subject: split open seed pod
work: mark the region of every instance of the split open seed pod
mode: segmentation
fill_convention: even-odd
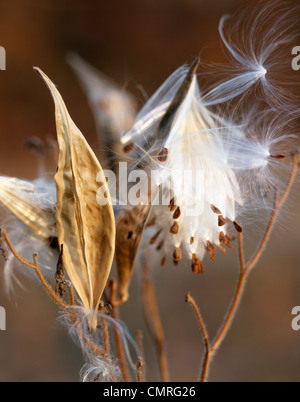
[[[57,135],[59,147],[59,155],[58,166],[55,178],[57,193],[57,217],[56,221],[59,245],[63,245],[63,261],[69,277],[81,300],[84,307],[95,312],[94,317],[90,323],[92,328],[96,328],[96,312],[111,269],[113,259],[115,243],[115,221],[108,188],[101,166],[94,153],[77,127],[72,120],[61,96],[55,86],[45,74],[39,69],[35,68],[48,87],[55,103],[55,111]],[[100,185],[105,186],[106,204],[102,205],[95,199]]]

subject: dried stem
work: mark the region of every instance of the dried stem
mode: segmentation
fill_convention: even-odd
[[[144,356],[143,339],[143,335],[141,330],[137,330],[139,331],[136,331],[136,339],[138,347],[139,353],[139,357],[137,363],[137,374],[138,382],[144,382],[146,381],[145,374],[145,360]]]
[[[194,299],[190,294],[189,291],[186,295],[186,302],[190,303],[196,315],[203,335],[205,346],[205,353],[203,361],[202,369],[201,374],[201,381],[202,383],[205,379],[207,375],[209,366],[209,360],[210,360],[209,356],[211,352],[210,351],[210,345],[208,335],[202,318],[198,307]]]
[[[69,292],[70,298],[70,305],[66,304],[51,287],[43,275],[39,267],[37,259],[37,254],[34,254],[33,257],[34,262],[33,264],[29,262],[19,255],[13,246],[5,230],[2,228],[1,233],[8,246],[11,251],[19,261],[30,268],[34,269],[44,288],[54,301],[62,307],[68,310],[69,313],[74,324],[75,324],[82,339],[90,348],[93,352],[105,358],[106,354],[102,349],[95,345],[87,338],[79,324],[77,316],[74,309],[75,305],[75,299],[71,284],[68,285]],[[62,283],[58,283],[56,287],[61,284]]]
[[[114,333],[116,344],[117,353],[120,365],[120,368],[125,382],[129,382],[131,381],[127,365],[126,363],[126,359],[122,340],[119,329],[115,324],[114,327]],[[119,318],[118,306],[119,304],[116,296],[117,294],[117,283],[114,279],[110,283],[110,303],[112,307],[112,315],[117,321]]]
[[[71,283],[68,287],[70,298],[70,304],[67,308],[70,314],[70,316],[73,322],[76,327],[81,338],[84,343],[86,343],[89,348],[95,353],[102,357],[107,357],[106,353],[100,348],[90,341],[85,334],[79,323],[75,310],[75,299],[73,289]]]
[[[109,360],[110,352],[109,333],[108,328],[107,321],[105,318],[105,308],[103,304],[101,306],[100,304],[99,311],[102,313],[101,320],[102,327],[104,340],[104,344],[105,352]]]
[[[245,266],[243,246],[243,236],[241,231],[238,235],[239,243],[239,259],[240,271],[238,284],[230,307],[224,322],[213,344],[209,347],[208,337],[204,326],[202,318],[194,300],[188,293],[187,297],[187,301],[189,301],[196,312],[197,318],[200,324],[206,347],[206,351],[201,374],[201,381],[204,382],[207,378],[209,366],[214,355],[227,333],[237,311],[245,286],[249,274],[260,258],[267,244],[277,216],[279,211],[285,202],[292,187],[296,174],[298,166],[298,151],[291,153],[292,161],[292,166],[288,182],[281,198],[278,201],[278,191],[275,190],[273,209],[270,217],[269,222],[262,240],[253,258]]]
[[[142,291],[143,309],[146,322],[150,332],[152,338],[155,342],[158,354],[160,367],[161,377],[163,382],[168,382],[169,378],[167,362],[165,350],[165,341],[163,329],[159,313],[158,307],[156,301],[154,289],[150,278],[144,278],[143,282]]]
[[[137,374],[137,378],[138,382],[144,382],[143,375],[143,363],[140,358],[139,360],[138,358],[137,364],[136,362]]]

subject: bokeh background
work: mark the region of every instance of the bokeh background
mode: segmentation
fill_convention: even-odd
[[[74,120],[97,154],[101,156],[101,147],[97,139],[94,121],[86,99],[74,75],[64,59],[68,51],[74,51],[135,95],[139,106],[144,100],[138,85],[150,96],[170,73],[185,62],[190,62],[199,54],[209,61],[222,61],[224,57],[218,34],[218,22],[223,13],[230,13],[247,4],[247,0],[130,0],[68,1],[64,0],[18,1],[0,1],[0,45],[6,48],[7,71],[0,71],[0,174],[34,179],[37,167],[36,159],[26,151],[24,144],[29,135],[44,139],[49,135],[55,138],[54,106],[48,90],[31,68],[36,65],[46,72],[57,85]],[[291,309],[300,303],[299,236],[298,198],[296,193],[286,212],[282,214],[266,251],[251,276],[238,313],[227,337],[213,362],[210,381],[300,381],[300,333],[291,329]],[[28,280],[24,280],[24,288],[9,298],[1,284],[0,305],[5,307],[7,314],[7,331],[0,331],[0,381],[78,381],[83,360],[80,350],[73,344],[66,331],[57,321],[58,309],[38,285]],[[153,277],[165,332],[171,380],[192,381],[197,379],[203,347],[200,332],[191,309],[184,301],[186,291],[191,291],[201,308],[209,333],[213,337],[221,323],[232,296],[237,277],[237,254],[234,248],[226,258],[218,255],[216,263],[205,261],[206,271],[202,277],[196,277],[191,274],[189,265],[168,266],[156,269]],[[144,332],[148,380],[158,380],[158,366],[152,343],[143,320],[140,291],[140,273],[136,271],[131,288],[131,299],[120,311],[132,334],[140,327]],[[253,229],[253,238],[258,237]]]

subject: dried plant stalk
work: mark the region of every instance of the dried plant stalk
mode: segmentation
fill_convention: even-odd
[[[125,382],[129,382],[131,381],[128,368],[126,362],[125,353],[124,351],[122,338],[118,328],[115,324],[113,329],[116,343],[116,346],[119,362],[122,375]],[[112,307],[112,315],[114,319],[119,320],[119,314],[118,307],[120,303],[116,300],[117,286],[117,281],[113,280],[109,282],[110,292],[110,303]]]
[[[161,378],[163,382],[168,382],[169,380],[168,366],[167,361],[165,347],[165,340],[163,328],[160,317],[159,311],[156,300],[155,293],[149,274],[150,274],[149,255],[145,254],[142,262],[143,266],[143,275],[142,294],[143,310],[145,319],[151,336],[156,345],[158,356],[160,368]]]
[[[146,381],[145,372],[145,361],[143,343],[143,335],[141,330],[137,330],[139,331],[136,331],[136,339],[139,351],[139,358],[137,364],[137,372],[138,382],[144,382]]]

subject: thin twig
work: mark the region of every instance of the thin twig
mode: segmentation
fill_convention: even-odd
[[[100,348],[90,341],[85,334],[79,323],[76,312],[75,311],[75,299],[73,289],[71,285],[71,283],[68,287],[70,298],[70,304],[67,308],[70,314],[70,316],[73,322],[76,327],[81,338],[83,342],[87,344],[87,345],[92,351],[100,356],[105,358],[106,357],[106,353]]]
[[[159,360],[161,376],[163,382],[168,382],[169,378],[167,362],[165,350],[165,339],[163,329],[155,296],[154,288],[150,279],[147,278],[143,280],[142,290],[142,294],[143,308],[145,318],[150,334],[156,345]]]
[[[210,357],[210,347],[209,338],[202,318],[198,307],[194,299],[190,294],[189,291],[186,295],[186,302],[190,303],[195,313],[200,326],[204,341],[205,345],[205,353],[200,377],[200,381],[203,382],[206,380],[208,372]]]
[[[36,267],[35,265],[27,261],[17,253],[12,244],[7,234],[5,229],[1,229],[1,237],[3,234],[4,238],[0,240],[5,240],[12,253],[14,254],[17,259],[25,265],[31,268],[35,269]]]
[[[95,345],[87,338],[79,324],[74,308],[75,304],[75,299],[71,284],[68,286],[70,298],[70,306],[63,302],[63,300],[54,292],[49,284],[44,277],[39,267],[36,252],[33,256],[34,264],[29,262],[19,255],[13,246],[5,230],[2,228],[1,233],[9,248],[16,258],[25,265],[35,270],[35,271],[43,286],[48,293],[54,301],[62,307],[68,310],[72,319],[73,323],[75,324],[82,339],[90,348],[94,352],[102,357],[106,356],[105,352]]]
[[[154,288],[150,276],[150,263],[149,265],[150,257],[147,253],[148,249],[144,250],[144,251],[142,262],[143,270],[142,295],[142,301],[144,317],[151,336],[156,346],[160,368],[161,378],[163,382],[168,382],[169,380],[168,366],[167,361],[165,347],[165,338],[162,323],[160,317],[158,306],[156,300]]]
[[[101,306],[100,304],[99,310],[102,314],[101,317],[101,321],[103,333],[104,341],[104,346],[105,352],[109,359],[110,352],[109,333],[108,328],[107,321],[105,317],[105,308],[103,304]]]
[[[113,328],[116,343],[116,347],[122,375],[125,382],[129,382],[131,381],[128,368],[126,363],[126,359],[123,344],[122,338],[119,329],[115,324]],[[117,296],[117,284],[115,280],[110,281],[110,303],[112,307],[112,314],[113,318],[117,320],[119,319],[118,304],[117,302],[116,304],[117,299],[116,294]]]
[[[146,381],[145,372],[145,361],[143,343],[143,335],[141,330],[137,330],[139,331],[136,331],[136,339],[139,352],[139,357],[137,363],[137,372],[138,382],[144,382]]]
[[[53,299],[53,300],[61,306],[65,308],[68,308],[67,304],[64,303],[60,297],[56,295],[53,291],[51,287],[46,280],[43,275],[39,267],[37,260],[37,254],[35,254],[33,255],[35,266],[35,268],[34,268],[42,284],[48,293]]]

